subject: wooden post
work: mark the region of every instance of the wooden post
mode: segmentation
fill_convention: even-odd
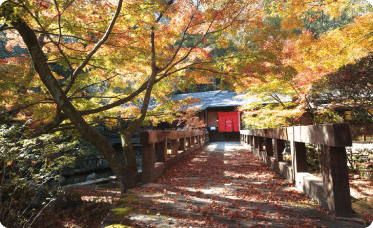
[[[347,156],[345,147],[336,147],[322,146],[322,162],[323,184],[326,198],[329,210],[334,216],[341,217],[346,217],[351,216],[352,213],[348,171],[347,164]]]
[[[275,139],[275,152],[276,160],[279,161],[283,161],[283,153],[282,155],[284,148],[285,150],[285,141],[280,139]]]
[[[178,142],[176,138],[175,140],[171,140],[171,154],[173,155],[177,155],[178,153]]]
[[[297,142],[295,142],[295,147],[294,145],[295,150],[295,154],[294,152],[295,157],[293,160],[295,164],[293,164],[295,174],[298,172],[307,172],[307,159],[305,143]]]
[[[253,151],[255,154],[257,150],[259,155],[259,140],[260,142],[259,138],[261,138],[257,136],[253,136]]]
[[[185,138],[180,138],[180,142],[179,149],[180,150],[184,152],[185,150],[185,142],[186,142]]]
[[[258,137],[258,147],[259,151],[262,151],[263,147],[262,146],[264,142],[264,138],[262,137]]]
[[[252,153],[254,151],[255,147],[255,143],[257,139],[255,138],[258,138],[254,136],[250,136],[251,138],[251,144],[252,142],[251,147]]]
[[[146,144],[144,145],[143,146],[143,152],[142,171],[142,180],[143,184],[151,182],[153,175],[154,171],[155,159],[155,151],[153,145],[154,144]]]
[[[166,162],[167,160],[167,141],[162,141],[164,142],[159,142],[157,145],[157,149],[158,155],[157,162]]]
[[[273,156],[273,149],[272,142],[272,138],[265,138],[265,146],[266,156]]]

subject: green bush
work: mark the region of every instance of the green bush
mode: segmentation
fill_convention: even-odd
[[[321,173],[321,155],[320,151],[318,151],[315,145],[310,144],[306,144],[306,148],[307,162],[310,171],[314,171],[318,173]]]
[[[5,125],[0,126],[0,222],[6,227],[29,227],[35,219],[46,206],[55,199],[57,195],[62,193],[63,189],[59,186],[62,179],[61,172],[64,167],[73,165],[77,157],[83,154],[76,147],[79,141],[69,141],[65,135],[61,134],[48,134],[35,138],[28,138],[29,132],[26,125],[20,125],[16,124],[9,127]]]

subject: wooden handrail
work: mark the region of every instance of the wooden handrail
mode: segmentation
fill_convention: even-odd
[[[352,146],[352,139],[349,123],[332,124],[305,126],[297,126],[280,128],[268,129],[240,130],[240,134],[241,144],[248,147],[250,151],[258,156],[274,169],[286,178],[294,182],[301,190],[312,198],[316,198],[320,204],[331,212],[336,216],[341,216],[348,217],[352,215],[347,162],[346,146]],[[317,184],[312,175],[307,173],[307,164],[306,143],[315,144],[319,144],[322,151],[321,156],[322,171],[323,179],[321,184]],[[291,166],[283,162],[282,153],[285,148],[285,141],[290,141],[292,160]],[[260,151],[264,142],[265,147],[265,151]],[[271,146],[274,141],[274,147]]]
[[[323,144],[327,146],[335,147],[339,147],[352,146],[352,139],[351,134],[350,127],[348,123],[341,124],[328,124],[322,125],[300,126],[296,126],[280,128],[266,129],[240,130],[240,135],[247,135],[258,136],[267,138],[280,139],[289,141],[293,140],[293,133],[294,135],[294,141],[298,142],[314,144]]]
[[[195,150],[202,147],[205,143],[209,141],[208,131],[168,131],[140,131],[140,142],[143,146],[142,178],[142,183],[148,183],[159,177],[168,169],[181,160],[181,159]],[[171,141],[171,153],[169,157],[167,157],[167,141]],[[158,159],[156,163],[155,159],[155,147],[157,147],[158,155]]]

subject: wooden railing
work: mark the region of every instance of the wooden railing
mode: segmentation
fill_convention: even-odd
[[[249,149],[282,175],[286,178],[296,183],[297,187],[310,196],[311,199],[316,199],[323,207],[327,209],[336,216],[341,216],[348,217],[352,215],[348,170],[347,163],[346,146],[351,146],[352,142],[351,133],[349,124],[328,124],[326,125],[300,126],[270,129],[266,129],[244,130],[240,131],[241,143],[249,147]],[[322,180],[312,175],[307,173],[307,168],[306,143],[317,144],[321,147]],[[285,148],[285,141],[290,141],[292,160],[291,165],[283,161],[283,152]]]
[[[143,146],[142,176],[142,183],[148,183],[159,177],[168,169],[187,155],[197,149],[202,147],[205,143],[209,141],[208,132],[206,131],[140,131],[140,142]],[[155,158],[155,149],[157,149],[158,157],[156,163]],[[168,146],[168,141],[170,142],[169,149]]]

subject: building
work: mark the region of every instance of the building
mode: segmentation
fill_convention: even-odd
[[[248,96],[244,94],[239,95],[235,92],[216,90],[218,91],[201,92],[175,95],[172,99],[175,100],[180,100],[188,98],[199,98],[199,103],[194,104],[198,109],[198,113],[200,120],[203,120],[206,125],[209,132],[210,141],[239,141],[239,130],[241,130],[241,117],[240,112],[237,111],[237,107],[255,102],[261,101],[263,99],[252,96]],[[290,97],[283,97],[284,101],[290,101]]]

